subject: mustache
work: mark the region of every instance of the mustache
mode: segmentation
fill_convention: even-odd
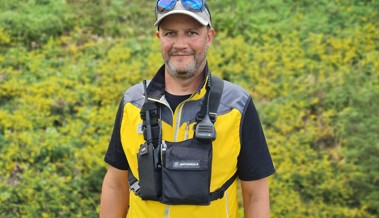
[[[173,50],[169,52],[170,57],[171,56],[180,55],[195,55],[195,51],[189,50]]]

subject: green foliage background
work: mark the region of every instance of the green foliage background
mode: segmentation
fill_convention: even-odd
[[[379,4],[379,0],[256,0],[208,0],[217,35],[208,55],[208,60],[213,73],[244,87],[252,94],[259,112],[277,171],[270,179],[271,217],[310,218],[373,218],[379,216],[379,141]],[[106,168],[103,159],[111,133],[118,103],[124,91],[132,85],[152,76],[162,63],[158,42],[155,36],[153,7],[156,1],[118,0],[0,0],[0,218],[24,217],[98,217],[101,185]]]

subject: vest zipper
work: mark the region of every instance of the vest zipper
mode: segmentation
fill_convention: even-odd
[[[181,116],[182,110],[184,106],[185,103],[191,99],[192,99],[195,94],[194,92],[188,99],[182,102],[177,106],[177,111],[178,109],[177,113],[175,126],[174,141],[175,142],[177,142],[178,134],[180,126],[181,120]]]
[[[179,104],[176,118],[175,126],[174,141],[175,142],[177,142],[178,134],[181,121],[181,114],[183,106],[184,106],[184,102],[183,102]]]

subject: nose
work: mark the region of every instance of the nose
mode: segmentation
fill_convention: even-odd
[[[188,46],[188,42],[185,36],[180,35],[175,39],[174,43],[173,48],[178,49],[186,49]]]

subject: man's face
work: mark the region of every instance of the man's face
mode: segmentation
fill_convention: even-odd
[[[176,79],[185,80],[191,78],[202,71],[206,63],[206,54],[208,46],[211,44],[214,34],[214,30],[206,27],[197,22],[197,21],[189,16],[180,14],[167,16],[160,24],[159,29],[156,36],[160,39],[162,56],[166,65],[167,72]]]

